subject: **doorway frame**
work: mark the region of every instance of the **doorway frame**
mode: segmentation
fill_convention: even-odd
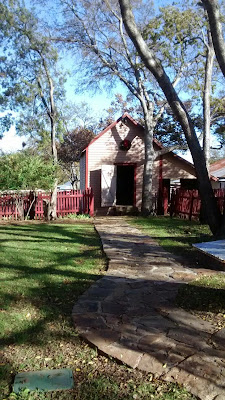
[[[137,163],[125,162],[117,162],[119,163],[115,163],[113,164],[117,167],[118,166],[133,166],[134,168],[134,186],[133,203],[133,207],[136,207],[136,187],[137,171]],[[116,175],[116,183],[117,181],[117,173]]]

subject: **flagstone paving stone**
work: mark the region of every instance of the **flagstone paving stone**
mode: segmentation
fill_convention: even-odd
[[[74,306],[72,315],[75,327],[81,336],[90,343],[96,346],[100,351],[125,363],[131,367],[150,372],[165,381],[176,382],[184,385],[189,391],[203,400],[220,400],[225,399],[225,329],[220,330],[209,322],[205,321],[182,309],[176,307],[175,300],[180,285],[186,283],[200,275],[217,273],[217,271],[191,268],[184,266],[173,256],[157,244],[155,240],[143,234],[137,229],[131,226],[121,217],[100,217],[95,219],[95,227],[100,236],[103,248],[108,260],[108,269],[105,276],[95,283],[82,295]]]

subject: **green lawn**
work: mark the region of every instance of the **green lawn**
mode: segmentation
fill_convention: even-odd
[[[179,257],[179,262],[187,263],[189,267],[197,268],[214,269],[216,266],[210,257],[205,257],[201,263],[201,256],[199,262],[199,253],[192,245],[193,243],[214,240],[207,225],[202,225],[196,221],[191,221],[178,218],[162,217],[150,217],[144,218],[140,217],[128,219],[129,222],[140,229],[147,234],[155,238],[159,244],[163,246],[166,250]],[[194,281],[181,286],[176,301],[177,305],[184,308],[196,315],[215,324],[218,329],[225,327],[225,274],[218,271],[218,274],[210,276],[206,275],[201,276]]]
[[[28,223],[22,224],[0,225],[0,244],[1,248],[0,267],[0,277],[1,281],[0,298],[1,309],[0,316],[0,323],[1,341],[4,347],[4,360],[1,366],[3,382],[3,393],[9,393],[8,385],[15,372],[43,368],[53,368],[69,366],[74,359],[74,352],[78,339],[70,321],[72,308],[77,298],[92,282],[100,277],[101,271],[106,265],[100,249],[100,242],[90,223],[65,224]],[[68,349],[65,347],[68,342]]]
[[[144,232],[157,240],[159,244],[163,246],[168,251],[176,255],[182,256],[187,262],[198,264],[198,252],[192,246],[193,243],[214,240],[207,225],[202,225],[196,221],[191,221],[179,218],[172,218],[165,216],[158,216],[156,217],[146,217],[148,218],[141,217],[129,218],[128,221]]]
[[[175,400],[196,399],[178,386],[163,383],[154,379],[151,374],[144,373],[117,364],[112,360],[100,355],[96,351],[80,340],[72,324],[71,317],[72,308],[78,297],[90,284],[104,273],[105,265],[105,260],[100,249],[100,242],[92,224],[88,222],[62,221],[50,224],[34,222],[20,223],[0,223],[0,243],[1,249],[0,265],[1,295],[0,318],[1,346],[2,356],[0,356],[0,399],[24,399],[91,400],[118,399],[129,400],[136,399]],[[22,371],[61,368],[69,367],[73,369],[76,383],[74,390],[61,392],[41,393],[29,393],[25,392],[18,396],[11,394],[13,381],[15,374]]]

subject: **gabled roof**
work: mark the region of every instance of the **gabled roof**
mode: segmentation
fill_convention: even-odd
[[[84,151],[93,143],[97,140],[104,134],[116,126],[118,122],[119,122],[126,118],[136,126],[144,130],[143,126],[140,124],[135,120],[126,112],[122,115],[122,116],[113,122],[103,130],[94,138],[92,140],[88,145],[83,151]]]
[[[144,131],[144,127],[127,113],[126,111],[122,116],[113,122],[103,130],[94,138],[92,140],[86,147],[83,151],[83,152],[93,143],[97,140],[104,134],[116,126],[116,124],[126,118],[132,123]],[[156,145],[161,149],[165,148],[164,147],[158,140],[154,138],[153,140]],[[178,156],[178,158],[179,158],[185,161],[184,159]],[[192,163],[186,162],[190,165],[192,165]]]
[[[210,165],[210,172],[214,174],[213,175],[219,178],[225,177],[225,158],[220,160],[219,160]]]
[[[94,138],[92,140],[88,145],[83,151],[83,152],[93,143],[100,138],[100,137],[113,128],[117,125],[117,123],[125,119],[126,118],[132,123],[139,128],[144,131],[144,127],[127,113],[126,111],[122,116],[113,122],[103,130]],[[184,162],[190,166],[194,167],[192,163],[177,155],[171,151],[170,153],[174,154],[172,155]],[[165,148],[164,147],[158,140],[154,138],[153,140],[156,145],[157,146],[161,149]]]
[[[89,144],[83,151],[84,153],[88,147],[97,140],[103,135],[110,130],[115,127],[117,123],[125,119],[126,118],[132,123],[136,126],[144,131],[144,127],[127,113],[126,111],[123,115],[108,126],[97,135]],[[183,162],[190,167],[191,167],[194,169],[195,169],[193,164],[182,157],[176,154],[172,151],[171,151],[167,153],[169,153],[173,155],[176,159],[178,159]],[[158,140],[154,138],[153,141],[155,145],[161,149],[165,148],[164,147]],[[209,177],[214,180],[218,180],[213,176]]]

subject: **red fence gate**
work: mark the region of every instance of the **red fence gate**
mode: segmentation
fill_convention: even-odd
[[[48,193],[38,192],[35,197],[33,191],[28,194],[9,194],[1,195],[0,200],[0,219],[15,219],[22,218],[28,214],[34,219],[44,219],[46,206],[50,199],[50,194]],[[60,191],[57,194],[57,217],[61,216],[63,217],[69,214],[88,214],[93,217],[94,213],[94,197],[92,188],[89,188],[82,192],[80,190]]]

